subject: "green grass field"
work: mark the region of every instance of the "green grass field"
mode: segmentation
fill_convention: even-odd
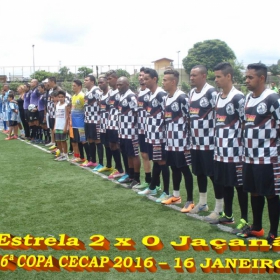
[[[75,237],[84,242],[86,247],[86,251],[66,250],[59,251],[51,248],[47,250],[6,250],[0,249],[0,255],[13,254],[17,257],[21,255],[39,255],[52,256],[58,259],[63,255],[90,256],[108,256],[112,261],[116,256],[138,258],[144,258],[152,257],[158,262],[167,262],[171,270],[163,270],[157,264],[157,270],[154,274],[148,271],[144,273],[120,272],[113,268],[108,273],[96,272],[69,272],[62,268],[60,272],[48,272],[26,271],[19,267],[14,271],[0,271],[0,279],[183,279],[189,276],[193,279],[200,279],[205,276],[209,279],[280,279],[276,273],[270,274],[225,274],[203,273],[199,265],[204,262],[205,258],[220,259],[230,258],[269,259],[274,261],[280,258],[280,254],[273,252],[234,252],[227,250],[222,254],[218,254],[210,248],[209,252],[197,252],[191,248],[186,251],[175,251],[170,244],[171,241],[180,241],[179,236],[189,236],[193,239],[198,238],[206,239],[208,245],[211,239],[222,238],[227,240],[234,239],[235,236],[207,223],[181,213],[175,209],[157,204],[148,198],[139,196],[134,192],[77,166],[71,165],[67,162],[53,162],[53,156],[21,141],[4,141],[5,135],[0,132],[0,160],[1,168],[0,184],[1,188],[0,203],[0,232],[23,237],[29,234],[33,236],[44,237],[54,236],[59,238],[59,234],[66,234],[71,237]],[[196,272],[190,275],[185,269],[183,274],[175,271],[175,258],[194,258],[196,265]],[[110,251],[98,251],[90,248],[90,237],[97,234],[105,236],[110,242]],[[150,251],[142,243],[142,238],[149,235],[157,235],[165,246],[159,251]],[[116,238],[133,238],[136,243],[134,251],[121,251],[115,248]],[[208,196],[210,210],[214,207],[213,189],[210,184]],[[269,227],[266,207],[265,206],[264,227],[267,235]],[[235,219],[239,220],[237,201],[235,197]],[[185,190],[182,182],[181,187],[181,193],[184,203],[186,197]],[[197,187],[195,183],[195,199],[198,199]],[[249,216],[251,222],[251,212]]]

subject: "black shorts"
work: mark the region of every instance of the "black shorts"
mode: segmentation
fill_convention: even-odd
[[[38,111],[32,112],[29,111],[29,122],[37,121],[39,118],[39,112]]]
[[[26,122],[29,122],[29,110],[28,109],[24,109],[24,117]]]
[[[165,161],[166,159],[165,143],[157,144],[152,144],[148,143],[148,152],[149,160],[157,161],[161,161],[161,160]]]
[[[55,119],[56,118],[50,118],[49,116],[49,127],[50,129],[54,129]]]
[[[271,196],[280,194],[280,163],[270,164],[253,164],[243,163],[243,190],[250,193],[257,194],[261,196]]]
[[[242,163],[239,163],[214,161],[214,182],[218,185],[220,185],[226,187],[242,186],[243,185],[242,172]]]
[[[148,144],[149,143],[145,142],[145,134],[138,134],[138,138],[140,150],[141,153],[148,153]]]
[[[100,138],[100,125],[98,125],[94,123],[85,123],[84,126],[86,140],[99,140]]]
[[[112,130],[111,129],[107,130],[108,132],[109,138],[109,142],[112,143],[117,143],[119,142],[118,131],[119,130]]]
[[[139,155],[139,146],[138,139],[120,139],[120,147],[121,151],[125,153],[128,157],[134,157]]]
[[[12,127],[19,125],[18,124],[18,122],[16,121],[9,121],[9,126]]]
[[[44,116],[44,111],[39,111],[39,124],[42,125],[46,124],[46,122],[44,122],[44,118],[45,114]]]
[[[214,151],[212,150],[197,150],[191,149],[192,172],[195,176],[201,175],[210,176],[214,176]]]
[[[191,156],[190,151],[166,151],[166,164],[169,166],[173,166],[177,168],[179,168],[190,165],[191,163]]]
[[[100,138],[101,142],[105,147],[109,147],[109,134],[108,130],[104,133],[100,133]]]

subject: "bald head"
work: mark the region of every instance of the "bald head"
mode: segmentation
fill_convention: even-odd
[[[30,83],[32,89],[38,86],[38,80],[36,79],[32,79]]]
[[[120,77],[117,81],[117,87],[120,93],[120,94],[124,94],[129,88],[129,82],[128,78],[124,77]]]

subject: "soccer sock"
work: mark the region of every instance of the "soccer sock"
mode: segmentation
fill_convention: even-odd
[[[43,138],[43,130],[40,126],[39,131],[39,139],[42,140]]]
[[[109,147],[105,147],[106,158],[107,164],[105,165],[109,168],[113,167],[112,166],[112,152],[110,148]]]
[[[87,160],[90,161],[89,145],[89,144],[87,142],[83,144],[84,149],[86,154]]]
[[[97,150],[99,161],[99,165],[100,163],[103,167],[103,159],[104,155],[103,146],[101,143],[97,143],[99,144],[96,144],[97,148]]]
[[[156,162],[153,163],[152,174],[152,179],[150,184],[149,189],[153,190],[158,186],[159,178],[161,171],[161,169],[158,163]]]
[[[207,204],[207,192],[204,193],[200,192],[199,195],[199,204],[203,205]]]
[[[232,215],[232,207],[234,195],[234,187],[225,187],[224,194],[224,212],[227,217],[231,217]],[[222,185],[221,187],[223,187]]]
[[[35,139],[39,139],[40,127],[39,126],[35,126],[35,131],[36,135],[35,133]]]
[[[134,168],[129,168],[129,172],[128,175],[129,173],[129,178],[132,179],[134,179]]]
[[[138,182],[140,182],[140,172],[134,172],[134,180]]]
[[[91,143],[89,143],[89,148],[90,158],[92,162],[96,162],[94,161],[93,160],[93,155],[96,149],[95,148],[95,143],[93,142]]]
[[[77,158],[81,157],[80,156],[80,154],[78,153],[74,153],[74,157]]]
[[[197,181],[200,194],[201,193],[206,193],[207,191],[207,176],[203,175],[198,175],[197,177]]]
[[[181,170],[174,166],[171,166],[172,173],[173,189],[175,191],[179,191],[180,187],[181,180],[182,176]]]
[[[92,156],[92,162],[95,162],[93,163],[97,162],[96,157],[96,145],[93,141],[94,146],[93,144],[92,149],[91,158]]]
[[[270,233],[273,234],[276,238],[278,232],[279,216],[279,196],[275,196],[271,198],[267,198],[268,208],[270,224]]]
[[[180,191],[178,190],[173,190],[173,196],[176,197],[180,197]]]
[[[264,196],[252,196],[251,194],[251,204],[253,216],[253,230],[260,231],[262,228],[262,220],[263,210],[265,202]]]
[[[238,196],[238,200],[240,208],[241,214],[241,218],[248,222],[248,193],[243,191],[243,186],[236,186],[236,188]]]
[[[145,173],[145,182],[149,184],[150,182],[151,184],[151,178],[152,180],[151,173],[150,171],[149,173]]]
[[[127,156],[125,152],[121,151],[123,161],[125,169],[125,171],[128,175],[129,173],[128,159]]]
[[[163,183],[164,187],[164,191],[168,196],[169,194],[169,189],[170,173],[169,168],[165,163],[164,165],[160,165],[160,166],[162,173]]]
[[[123,170],[121,161],[120,150],[118,149],[114,150],[112,150],[112,155],[114,159],[116,165],[116,169],[121,173],[123,173]]]
[[[222,213],[223,211],[224,201],[223,197],[222,199],[215,199],[215,205],[214,212],[218,214]]]
[[[30,135],[33,140],[34,138],[34,132],[35,132],[33,128],[34,128],[34,126],[30,126]]]
[[[46,129],[43,130],[43,131],[45,142],[49,141],[48,140],[48,134]]]
[[[189,168],[189,166],[183,166],[185,167],[181,167],[181,171],[183,174],[185,182],[185,186],[187,193],[187,201],[193,201],[193,177]]]
[[[83,145],[80,141],[78,144],[78,146],[80,154],[80,158],[83,159],[85,158],[84,155]]]

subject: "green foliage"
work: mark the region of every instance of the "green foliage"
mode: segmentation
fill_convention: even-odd
[[[243,84],[245,82],[245,78],[242,72],[240,71],[243,70],[244,70],[244,68],[243,64],[239,62],[236,60],[228,60],[228,62],[232,65],[234,73],[233,76],[234,83],[241,84]]]
[[[14,90],[12,91],[17,92],[18,85],[19,86],[23,84],[22,82],[15,82],[17,81],[9,83],[10,90]]]
[[[129,78],[130,78],[130,75],[126,70],[122,69],[118,69],[116,70],[115,70],[118,76],[118,77],[122,77],[123,76]]]
[[[65,81],[61,83],[61,88],[65,91],[66,91],[70,94],[72,94],[72,82],[66,81]]]
[[[185,82],[183,81],[181,86],[181,90],[186,93],[189,93],[191,89],[191,86]]]
[[[69,71],[70,69],[65,66],[59,69],[58,78],[57,76],[58,80],[63,81],[73,81],[75,77],[75,76],[76,75]]]
[[[90,68],[86,67],[81,67],[79,68],[78,69],[78,74],[77,72],[78,78],[82,79],[86,77],[88,75],[94,71]]]
[[[231,59],[236,59],[234,52],[230,49],[226,43],[220,40],[214,39],[216,40],[208,40],[194,44],[193,48],[189,49],[188,56],[183,59],[183,65],[187,73],[191,72],[192,67],[199,64],[205,65],[209,70],[213,70],[214,66],[223,61],[227,61]]]
[[[275,64],[271,65],[269,68],[268,66],[268,71],[271,72],[272,75],[275,76],[280,75],[280,65],[278,64]]]
[[[215,79],[215,72],[211,70],[208,70],[207,75],[207,80],[212,81],[216,80]]]
[[[139,88],[138,73],[134,75],[129,78],[130,82],[130,88],[133,92],[137,92],[138,86]]]
[[[58,73],[46,72],[48,71],[42,70],[38,70],[36,71],[32,74],[29,76],[33,79],[37,79],[40,82],[52,76],[53,76],[57,77]]]

